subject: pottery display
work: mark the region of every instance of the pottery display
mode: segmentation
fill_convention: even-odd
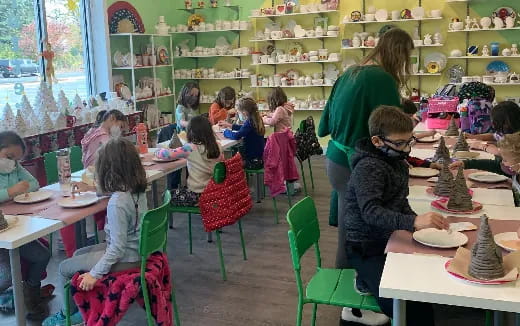
[[[156,34],[164,35],[168,35],[170,30],[170,26],[165,23],[164,16],[159,16],[159,20],[158,24],[155,25],[155,28]]]

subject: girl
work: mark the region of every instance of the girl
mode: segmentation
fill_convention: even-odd
[[[99,147],[108,141],[112,137],[117,137],[121,136],[123,127],[125,127],[127,120],[126,116],[121,112],[117,110],[105,111],[101,118],[101,111],[96,118],[96,124],[85,135],[81,141],[83,157],[82,159],[83,165],[86,168],[93,165],[95,161],[96,153]],[[95,127],[97,123],[99,125]]]
[[[201,116],[196,116],[188,123],[187,130],[187,142],[184,146],[174,149],[160,149],[156,151],[155,156],[162,159],[174,159],[187,158],[187,166],[188,174],[187,187],[173,190],[171,202],[174,206],[198,206],[199,197],[213,176],[213,171],[216,163],[223,160],[222,151],[217,141],[209,120]]]
[[[270,112],[269,114],[263,117],[263,123],[267,125],[274,126],[274,131],[277,132],[282,131],[286,128],[291,128],[292,124],[292,116],[294,112],[294,105],[288,101],[287,97],[285,93],[280,86],[271,90],[268,96],[267,100]]]
[[[505,135],[503,139],[498,143],[501,155],[503,159],[503,164],[512,176],[512,188],[515,200],[516,207],[520,207],[520,132],[515,132],[517,133]]]
[[[185,131],[189,122],[196,114],[200,101],[200,91],[198,85],[194,82],[187,82],[183,87],[180,92],[179,96],[178,103],[175,113],[175,117],[177,125],[177,132]]]
[[[108,273],[138,267],[140,258],[138,253],[140,220],[147,210],[146,189],[147,184],[146,174],[137,151],[133,143],[123,138],[115,138],[110,140],[99,149],[95,166],[97,182],[101,193],[112,193],[107,208],[106,243],[85,247],[76,251],[73,257],[65,260],[59,265],[58,274],[62,286],[73,277],[75,273],[82,271],[88,271],[80,276],[80,289],[90,291],[98,280]],[[43,326],[49,326],[64,325],[65,317],[61,311],[43,321]],[[72,325],[83,325],[82,317],[72,299],[70,304],[72,315]]]
[[[235,114],[233,109],[235,105],[236,95],[235,90],[231,87],[224,87],[219,91],[217,96],[215,100],[210,107],[209,114],[209,120],[212,125],[214,125],[223,120],[228,120],[231,116]]]
[[[244,121],[243,125],[231,124],[223,121],[219,122],[219,126],[226,128],[231,128],[224,131],[224,136],[227,138],[237,140],[244,139],[242,150],[246,169],[259,169],[263,168],[263,154],[265,143],[264,139],[265,129],[262,119],[260,116],[256,102],[251,98],[240,98],[237,104],[237,110],[241,121]]]
[[[10,131],[0,132],[0,202],[4,202],[9,200],[18,195],[39,190],[39,185],[36,179],[24,168],[20,165],[19,161],[23,158],[26,147],[21,137],[14,132]],[[20,247],[20,255],[29,265],[27,278],[23,285],[24,300],[28,313],[27,318],[31,320],[43,320],[48,314],[48,310],[40,295],[41,278],[47,267],[50,257],[50,253],[48,249],[38,241],[34,241]],[[5,277],[8,275],[0,275],[0,277]]]

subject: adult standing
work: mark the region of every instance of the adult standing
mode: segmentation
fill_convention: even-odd
[[[345,193],[350,175],[349,157],[354,151],[355,144],[360,138],[369,137],[368,120],[371,112],[381,105],[400,106],[400,95],[399,88],[405,85],[410,72],[410,59],[411,53],[414,48],[413,41],[408,33],[398,28],[392,28],[381,36],[377,46],[358,64],[351,67],[336,81],[326,106],[322,114],[318,131],[319,137],[331,136],[326,152],[327,160],[327,174],[332,187],[338,194],[338,247],[336,261],[336,268],[348,268],[344,243],[345,239],[344,208]]]

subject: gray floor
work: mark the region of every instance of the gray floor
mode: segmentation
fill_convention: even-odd
[[[187,226],[187,218],[183,215],[175,215],[175,229],[170,231],[168,254],[177,289],[177,299],[181,314],[182,325],[238,326],[273,325],[295,325],[297,295],[287,239],[287,226],[284,215],[288,208],[286,198],[280,198],[278,206],[282,223],[274,225],[272,201],[267,200],[260,204],[255,204],[250,214],[243,219],[243,224],[247,246],[248,260],[243,262],[237,226],[227,227],[222,235],[224,252],[229,281],[221,281],[217,251],[214,243],[208,243],[199,219],[194,219],[194,255],[188,255]],[[323,267],[333,266],[337,239],[336,229],[328,226],[328,214],[330,187],[324,172],[324,159],[318,157],[313,163],[316,185],[316,190],[311,194],[317,204],[320,217]],[[454,307],[436,306],[437,325],[477,326],[484,325],[483,313],[478,310]],[[338,325],[339,308],[319,306],[317,325],[326,326]],[[135,307],[129,311],[120,325],[145,325],[144,313],[140,308]],[[64,255],[56,252],[49,266],[49,277],[45,282],[54,282],[57,265]],[[305,275],[311,275],[314,267],[314,257],[310,256],[304,259]],[[0,326],[15,326],[13,316],[0,315]],[[61,307],[60,293],[57,297],[49,303],[53,313]],[[310,307],[305,309],[304,325],[310,325]]]

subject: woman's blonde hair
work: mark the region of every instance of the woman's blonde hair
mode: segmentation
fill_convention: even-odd
[[[259,112],[257,104],[253,98],[247,97],[243,97],[238,100],[237,105],[237,110],[240,111],[247,112],[250,120],[253,127],[259,135],[263,136],[265,133],[265,127],[262,119]]]
[[[395,79],[399,86],[406,86],[408,79],[410,75],[411,61],[410,57],[414,48],[414,44],[410,35],[404,30],[397,28],[392,28],[383,34],[380,39],[377,46],[364,58],[361,64],[364,65],[372,61],[379,63],[383,69]]]
[[[499,141],[498,145],[501,151],[505,151],[511,153],[515,160],[519,160],[520,162],[520,132],[515,132],[517,133],[503,135],[505,136],[504,137],[501,141]]]

